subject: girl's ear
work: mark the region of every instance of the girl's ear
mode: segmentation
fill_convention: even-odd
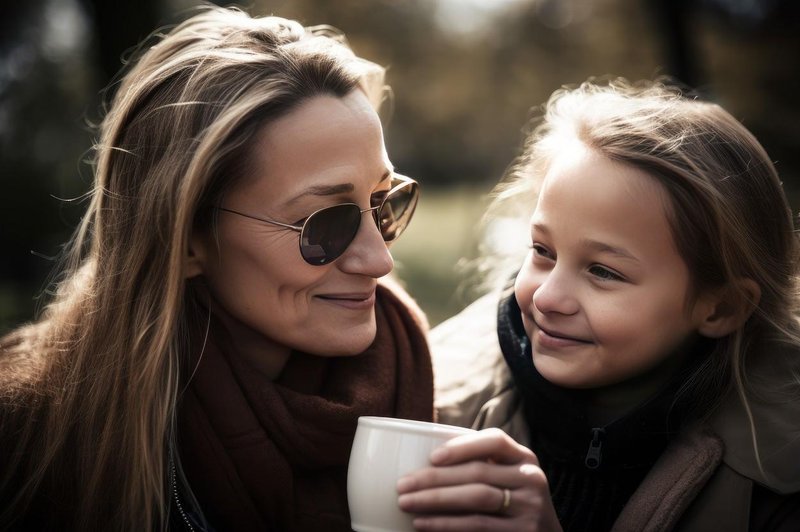
[[[712,338],[721,338],[742,327],[755,309],[760,300],[761,292],[760,286],[750,278],[740,278],[732,285],[705,297],[699,307],[704,314],[700,316],[701,321],[698,331],[701,335]]]
[[[193,232],[189,239],[189,246],[184,265],[184,275],[186,279],[189,279],[200,275],[204,272],[205,247],[204,242],[200,236],[195,232]]]

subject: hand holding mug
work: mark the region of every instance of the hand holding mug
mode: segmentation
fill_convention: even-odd
[[[429,459],[432,452],[447,440],[461,435],[475,433],[472,429],[412,420],[377,417],[360,417],[351,452],[348,473],[348,501],[353,531],[362,532],[402,532],[414,530],[412,515],[404,512],[398,507],[396,485],[399,479],[406,474],[431,465]]]
[[[453,438],[434,450],[430,457],[431,466],[419,469],[401,478],[397,484],[399,508],[416,516],[412,522],[417,530],[514,530],[561,531],[550,496],[547,480],[534,453],[529,449],[519,444],[499,429],[487,429],[482,431]]]

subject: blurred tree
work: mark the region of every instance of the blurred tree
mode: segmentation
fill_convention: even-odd
[[[660,42],[666,66],[666,72],[674,77],[685,85],[691,87],[699,87],[702,82],[702,74],[699,69],[696,44],[691,26],[694,2],[690,0],[645,0],[651,10],[651,14]]]
[[[163,14],[159,9],[164,3],[157,0],[111,3],[98,0],[32,0],[4,7],[0,20],[0,175],[2,179],[4,206],[0,211],[0,243],[4,257],[0,264],[0,332],[33,315],[37,293],[42,289],[60,251],[75,226],[83,208],[80,202],[63,200],[80,197],[90,186],[90,169],[81,160],[90,157],[92,134],[90,124],[99,121],[101,91],[120,68],[123,54],[155,28]]]
[[[79,122],[85,96],[96,91],[81,55],[88,50],[83,25],[73,9],[76,5],[42,0],[33,0],[24,4],[18,3],[4,12],[2,38],[0,42],[0,174],[2,178],[4,207],[0,212],[0,245],[4,251],[0,265],[0,331],[16,321],[30,318],[34,304],[33,295],[51,268],[53,262],[42,257],[56,255],[71,223],[65,223],[64,216],[70,217],[51,195],[63,197],[82,193],[85,187],[77,185],[75,169],[81,153],[86,147],[86,136]]]
[[[95,43],[96,64],[105,81],[103,86],[116,75],[120,69],[124,52],[135,46],[154,30],[158,25],[163,24],[163,2],[159,0],[139,0],[135,2],[110,2],[102,0],[80,0],[91,20]]]
[[[561,85],[581,82],[590,76],[621,75],[635,80],[669,73],[723,104],[756,133],[777,163],[789,192],[798,192],[800,102],[796,96],[799,91],[800,1],[780,0],[523,0],[250,0],[240,3],[255,15],[276,14],[311,24],[330,24],[343,30],[358,54],[388,67],[388,81],[395,90],[386,125],[387,148],[397,168],[420,179],[425,187],[465,184],[485,190],[499,178],[520,147],[520,131],[532,110]],[[35,295],[54,263],[37,255],[56,256],[83,207],[54,199],[80,196],[91,184],[90,168],[80,162],[88,156],[93,132],[84,123],[99,121],[99,94],[119,68],[126,53],[157,26],[176,22],[197,0],[152,0],[109,2],[101,0],[29,0],[0,8],[0,172],[4,203],[0,213],[0,331],[32,316]],[[436,286],[451,270],[425,281]],[[464,237],[474,234],[474,226],[463,227]],[[456,264],[458,257],[440,261],[441,265]],[[410,265],[402,275],[413,277]],[[471,209],[466,220],[477,218]],[[457,238],[452,233],[437,238]]]

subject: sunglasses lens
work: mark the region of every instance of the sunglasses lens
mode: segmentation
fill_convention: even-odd
[[[300,239],[301,254],[306,262],[312,265],[321,265],[329,263],[339,257],[346,249],[354,239],[358,231],[361,218],[361,212],[355,204],[343,204],[330,207],[316,212],[306,220]]]
[[[378,214],[379,218],[378,222],[382,236],[386,242],[390,242],[398,238],[407,226],[413,214],[417,204],[418,196],[418,186],[416,182],[408,182],[387,196]]]
[[[343,254],[355,237],[359,229],[362,213],[357,205],[348,203],[333,206],[316,212],[306,220],[300,235],[300,252],[305,261],[312,265],[322,265],[330,263]],[[375,216],[384,241],[390,242],[398,238],[407,226],[415,210],[418,198],[418,185],[415,181],[400,182],[386,198]]]

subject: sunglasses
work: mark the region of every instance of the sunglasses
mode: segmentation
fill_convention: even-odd
[[[370,212],[385,242],[391,242],[397,239],[407,226],[415,210],[419,196],[419,187],[417,182],[405,176],[394,174],[390,189],[379,205],[362,210],[356,203],[344,203],[324,208],[316,211],[306,218],[302,225],[288,224],[240,212],[232,209],[217,207],[219,210],[267,223],[300,233],[299,244],[301,256],[310,265],[318,266],[331,263],[343,254],[354,239],[359,229],[363,213]]]

